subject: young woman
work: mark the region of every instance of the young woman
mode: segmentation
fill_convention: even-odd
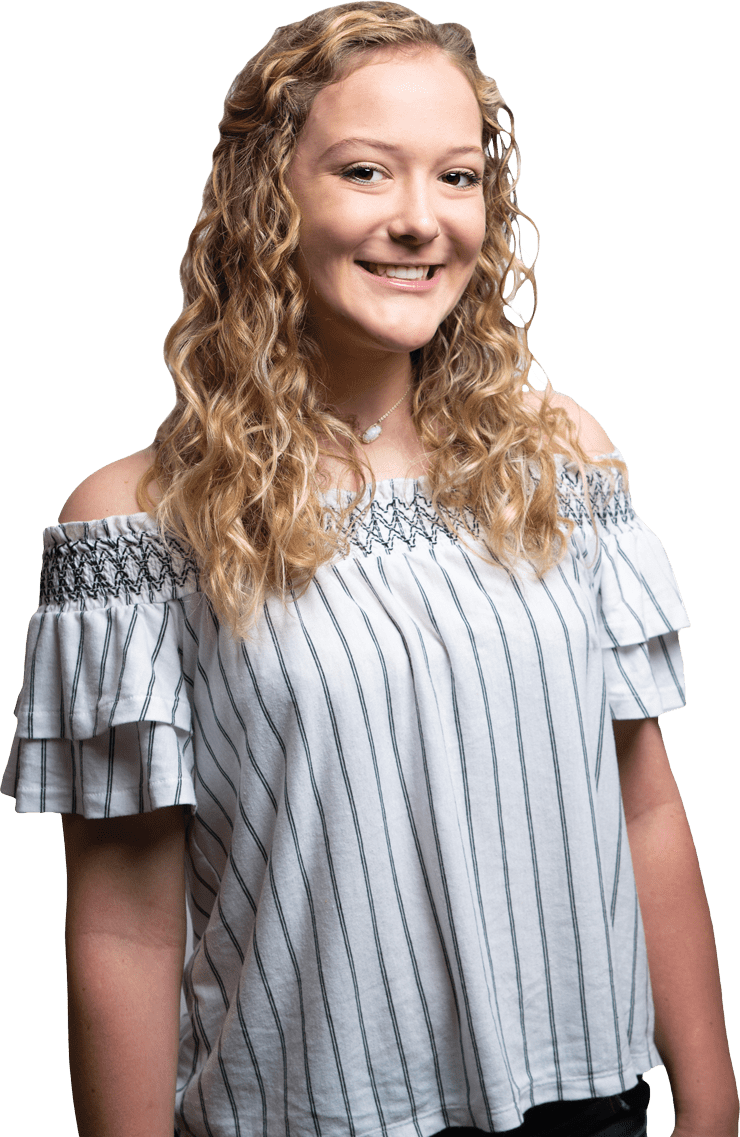
[[[529,1134],[644,1134],[648,1090],[640,1074],[664,1061],[675,1097],[677,1137],[737,1134],[738,1099],[727,1046],[712,931],[688,826],[662,743],[656,715],[684,702],[677,632],[687,621],[662,547],[632,512],[621,460],[598,423],[565,397],[529,392],[527,337],[507,320],[504,303],[531,274],[517,255],[513,128],[495,84],[480,73],[468,34],[458,24],[435,25],[394,4],[341,5],[280,30],[232,84],[203,209],[182,268],[186,305],[166,344],[178,402],[150,448],[96,472],[74,492],[46,537],[41,606],[32,622],[16,742],[3,786],[22,808],[63,813],[69,884],[67,930],[72,1078],[81,1137],[316,1133],[429,1137],[448,1128]],[[194,951],[185,961],[185,896],[193,923]],[[188,1012],[178,1033],[182,969]]]

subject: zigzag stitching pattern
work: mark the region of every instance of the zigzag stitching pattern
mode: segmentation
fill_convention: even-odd
[[[90,538],[87,525],[83,537],[44,550],[39,603],[43,605],[122,598],[128,603],[138,598],[155,602],[198,587],[198,566],[188,548],[170,536],[167,547],[158,534],[130,527],[128,533],[113,535],[104,521],[104,537]],[[349,524],[349,542],[367,556],[378,546],[389,552],[398,541],[411,549],[421,541],[435,546],[440,539],[455,542],[454,514],[447,525],[442,514],[433,509],[431,501],[417,485],[409,501],[394,495],[387,501],[374,499],[363,517],[358,509]],[[595,516],[604,523],[628,524],[635,514],[618,472],[614,482],[604,471],[592,470],[587,474],[588,492]],[[591,522],[579,472],[565,466],[560,470],[559,514],[583,527]],[[469,514],[474,537],[479,535],[479,526]]]
[[[390,551],[398,540],[412,549],[421,541],[435,546],[440,538],[453,541],[457,539],[450,526],[446,525],[442,514],[433,509],[431,501],[417,485],[410,500],[393,496],[387,501],[374,499],[363,517],[359,510],[353,515],[349,528],[349,541],[366,555],[371,553],[374,546],[379,545]],[[475,535],[478,536],[478,525],[471,516],[471,522]]]
[[[389,552],[398,540],[412,549],[420,539],[434,545],[441,537],[455,542],[454,514],[450,513],[450,524],[446,525],[442,516],[433,510],[430,500],[417,485],[409,501],[394,495],[387,501],[373,500],[365,516],[355,515],[349,529],[349,542],[368,556],[377,545]],[[635,515],[621,475],[618,471],[612,476],[605,471],[594,469],[587,473],[588,492],[594,516],[604,524],[629,524]],[[562,467],[559,473],[559,515],[581,526],[590,526],[591,520],[580,474],[576,468]],[[469,514],[473,534],[477,537],[480,531],[476,520]]]
[[[127,533],[113,535],[104,521],[105,537],[90,538],[87,526],[83,537],[44,550],[40,588],[40,604],[62,604],[78,601],[105,601],[112,598],[123,598],[127,603],[139,599],[153,601],[172,598],[184,589],[197,588],[198,575],[196,563],[186,547],[170,536],[166,545],[158,534],[130,527]]]
[[[625,489],[623,477],[619,470],[609,472],[596,468],[588,471],[586,476],[588,497],[595,517],[603,523],[628,524],[634,520],[635,514],[629,494]],[[559,472],[559,516],[573,520],[580,525],[590,525],[590,516],[580,473],[576,467],[563,465]]]

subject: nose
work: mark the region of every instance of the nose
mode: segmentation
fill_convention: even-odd
[[[404,244],[416,246],[431,242],[441,233],[433,205],[432,196],[427,186],[418,182],[400,187],[396,205],[396,211],[388,225],[388,232],[392,239]]]

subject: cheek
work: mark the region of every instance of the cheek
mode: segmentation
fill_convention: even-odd
[[[481,201],[475,215],[471,229],[471,249],[474,250],[476,258],[479,253],[485,239],[486,231],[486,217],[485,204]]]
[[[333,195],[330,186],[325,193],[313,194],[301,209],[300,241],[306,248],[311,247],[316,249],[329,248],[339,249],[352,243],[362,225],[362,210],[356,207],[352,208],[345,202]]]
[[[457,247],[459,257],[468,265],[476,262],[486,234],[486,223],[485,204],[481,201],[471,201],[463,214],[459,214],[452,223],[449,231],[453,241]]]
[[[340,260],[344,260],[350,256],[357,243],[356,229],[351,225],[343,224],[336,214],[326,213],[314,214],[308,223],[302,222],[299,240],[299,248],[305,262],[316,271],[329,271]]]
[[[336,225],[336,219],[329,216],[318,216],[315,212],[308,224],[302,222],[297,253],[294,258],[294,265],[304,285],[314,290],[321,296],[335,295],[342,285],[345,273],[351,262],[353,245],[352,235],[344,232]]]

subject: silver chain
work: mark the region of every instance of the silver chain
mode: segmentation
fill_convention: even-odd
[[[364,431],[360,436],[360,440],[365,444],[369,444],[377,439],[382,431],[380,424],[386,418],[398,407],[411,389],[411,384],[409,384],[397,402],[384,414]]]

